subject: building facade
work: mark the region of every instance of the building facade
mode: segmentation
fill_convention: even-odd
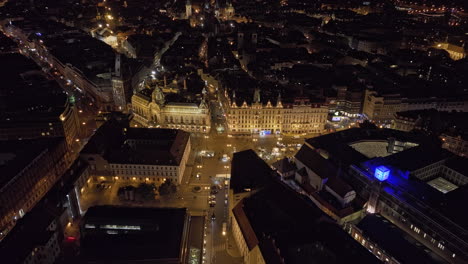
[[[394,119],[397,112],[416,110],[435,109],[439,111],[455,111],[468,112],[468,101],[462,98],[437,98],[433,97],[427,98],[419,98],[413,99],[404,97],[400,94],[380,94],[376,91],[366,90],[364,96],[364,100],[362,114],[368,119],[378,124],[390,124]]]
[[[266,105],[261,103],[259,92],[260,91],[256,90],[253,103],[249,106],[245,101],[240,107],[235,103],[235,94],[227,112],[227,121],[229,131],[233,133],[247,133],[272,134],[292,134],[296,135],[303,134],[318,134],[324,131],[328,113],[328,106],[321,104],[313,104],[307,99],[297,99],[292,105],[283,105],[279,95],[276,105],[273,106],[269,100]]]
[[[204,98],[201,100],[200,104],[192,103],[177,103],[165,102],[165,98],[162,91],[158,86],[153,90],[145,89],[132,96],[132,107],[135,121],[146,127],[156,127],[178,129],[190,132],[207,133],[211,130],[211,118],[209,108]]]
[[[464,157],[468,157],[468,141],[466,137],[467,136],[461,135],[455,136],[447,134],[443,134],[439,137],[442,139],[442,147],[460,156]]]
[[[69,103],[68,99],[65,99],[63,107],[50,107],[54,110],[47,109],[44,111],[38,110],[33,113],[28,113],[25,117],[24,113],[18,112],[18,114],[10,113],[10,118],[0,121],[0,140],[25,139],[29,139],[47,137],[65,137],[67,143],[70,147],[78,137],[80,130],[78,114],[75,106]]]
[[[0,163],[4,165],[0,169],[0,175],[2,175],[2,181],[0,181],[0,220],[0,239],[9,232],[14,225],[16,221],[33,208],[38,201],[45,195],[65,171],[68,165],[68,148],[63,138],[56,138],[52,139],[46,139],[26,141],[3,141],[0,145],[2,152],[0,156]]]

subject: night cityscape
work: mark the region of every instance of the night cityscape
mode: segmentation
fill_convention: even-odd
[[[376,263],[413,264],[468,264],[468,0],[0,0],[0,264],[9,264],[303,264]]]

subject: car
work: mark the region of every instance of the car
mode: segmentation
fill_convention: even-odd
[[[211,217],[211,218],[213,222],[216,218],[214,212]]]
[[[222,234],[224,237],[227,233],[227,225],[225,221],[222,226]]]

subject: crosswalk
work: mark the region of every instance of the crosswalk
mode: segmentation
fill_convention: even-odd
[[[213,247],[213,252],[218,252],[225,251],[226,249],[226,243],[224,242],[220,243],[222,244],[218,244],[214,246]]]

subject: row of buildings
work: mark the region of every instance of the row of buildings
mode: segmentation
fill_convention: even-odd
[[[349,129],[343,131],[309,139],[294,157],[281,160],[269,166],[256,156],[253,151],[235,153],[232,163],[230,198],[230,222],[234,237],[247,263],[271,263],[272,255],[281,262],[289,261],[291,249],[283,233],[271,232],[271,220],[258,221],[260,206],[252,210],[249,205],[262,199],[261,206],[267,207],[275,216],[268,219],[294,214],[293,208],[303,203],[311,204],[309,210],[301,210],[301,218],[317,209],[346,231],[355,240],[378,260],[387,263],[467,263],[466,213],[460,210],[467,195],[468,174],[464,166],[466,159],[455,155],[443,149],[435,138],[413,133],[387,129]],[[281,186],[299,197],[287,199],[288,209],[284,208],[278,211],[284,197],[273,203],[265,195],[272,184]],[[255,172],[245,171],[255,166],[244,166],[251,163],[257,163]],[[302,224],[299,229],[305,233],[309,225]],[[285,194],[276,189],[275,195]]]
[[[17,53],[0,54],[0,59],[8,66],[0,74],[4,84],[0,90],[0,150],[0,240],[4,238],[11,230],[17,221],[31,210],[44,196],[60,178],[74,158],[73,149],[80,133],[79,121],[76,107],[70,102],[68,97],[60,88],[56,82],[50,80],[44,75],[33,61]]]
[[[56,82],[51,81],[44,75],[33,61],[18,53],[0,55],[0,59],[10,66],[0,74],[5,84],[1,89],[0,94],[2,101],[0,117],[0,140],[64,137],[68,145],[71,146],[75,143],[80,133],[80,128],[78,114],[75,105],[71,103],[67,95],[61,89]]]
[[[70,235],[76,219],[84,218],[80,226],[82,251],[80,261],[95,261],[109,258],[108,252],[96,247],[96,243],[115,249],[118,245],[111,242],[118,236],[126,237],[130,231],[138,240],[126,240],[126,245],[120,250],[121,254],[114,259],[125,262],[144,259],[154,261],[164,259],[165,263],[179,263],[186,261],[188,246],[187,237],[191,220],[185,209],[157,209],[104,207],[88,208],[93,205],[86,201],[84,195],[97,183],[123,182],[135,184],[145,183],[159,185],[167,181],[179,184],[183,176],[191,148],[189,133],[181,130],[140,128],[129,127],[128,122],[112,119],[102,125],[89,140],[76,159],[70,157],[65,139],[61,137],[25,140],[1,141],[0,170],[2,177],[0,183],[0,223],[1,231],[0,256],[9,263],[53,263],[63,254],[61,245],[72,247],[78,238]],[[153,248],[142,250],[141,241]],[[172,242],[168,244],[166,239],[170,237]],[[153,247],[162,249],[155,252]],[[153,236],[162,237],[155,240]]]
[[[66,26],[57,22],[31,18],[20,17],[1,20],[1,30],[8,36],[17,42],[22,53],[29,55],[41,67],[52,72],[82,93],[89,97],[101,111],[126,111],[133,91],[150,72],[145,64],[129,58],[124,58],[105,43],[86,34],[78,29]],[[82,52],[87,55],[86,60],[83,59]]]
[[[464,157],[468,157],[468,138],[467,134],[468,128],[465,123],[468,117],[467,112],[458,112],[438,111],[434,109],[427,110],[418,110],[397,112],[394,117],[392,128],[397,130],[406,131],[410,131],[414,130],[423,131],[439,136],[442,141],[442,147],[452,152],[457,155]]]
[[[229,104],[226,108],[226,118],[229,131],[233,133],[285,134],[291,134],[295,135],[304,134],[318,134],[324,131],[328,116],[328,107],[323,104],[317,104],[311,103],[309,99],[305,98],[298,98],[291,104],[283,104],[280,94],[274,106],[269,100],[265,105],[261,101],[259,89],[255,90],[253,102],[249,105],[245,100],[241,105],[237,105],[236,99],[234,93],[232,100],[229,100]]]
[[[366,90],[362,109],[362,114],[366,116],[370,120],[382,124],[390,124],[394,119],[397,112],[409,111],[414,110],[435,109],[439,111],[449,111],[468,112],[468,101],[464,98],[461,97],[457,98],[446,98],[434,97],[428,98],[422,97],[415,99],[404,98],[401,94],[391,94],[379,93],[375,91]]]
[[[323,104],[312,104],[308,98],[299,98],[293,103],[283,105],[280,95],[274,105],[269,101],[264,105],[260,100],[260,93],[257,89],[254,96],[255,100],[252,104],[244,103],[238,106],[235,100],[235,95],[232,101],[224,105],[225,116],[228,132],[235,134],[239,133],[272,134],[288,134],[297,135],[302,134],[321,133],[324,131],[328,115],[328,107]],[[182,129],[191,132],[209,133],[211,126],[212,114],[207,101],[203,98],[198,104],[192,103],[165,102],[165,97],[162,91],[158,86],[153,89],[145,89],[138,92],[132,97],[132,107],[135,121],[145,126],[172,128]],[[214,117],[220,119],[220,116]]]

